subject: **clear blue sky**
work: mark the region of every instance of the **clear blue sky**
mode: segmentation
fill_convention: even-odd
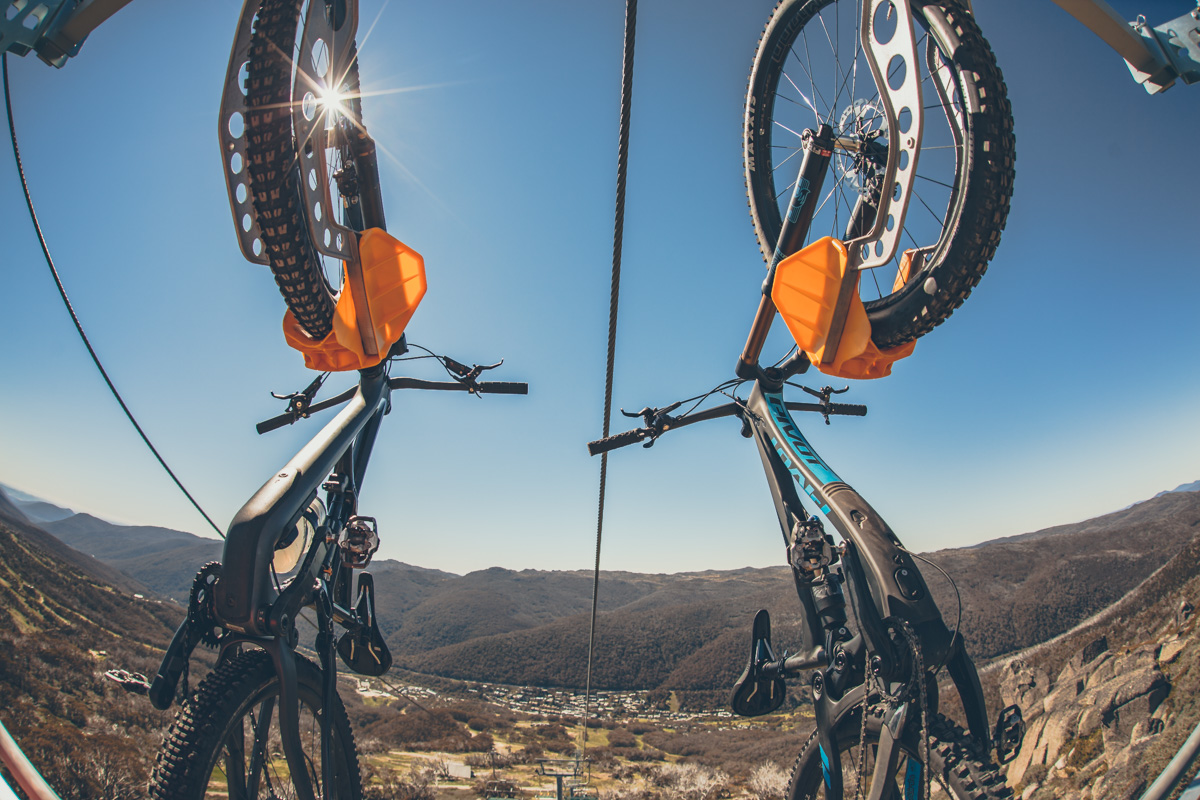
[[[977,0],[976,13],[1005,73],[1016,118],[1018,160],[1013,210],[996,260],[974,296],[884,381],[856,384],[846,399],[870,405],[869,417],[808,426],[817,449],[919,550],[962,545],[1109,512],[1200,476],[1200,323],[1195,171],[1200,87],[1179,86],[1153,98],[1132,82],[1121,60],[1048,0]],[[465,361],[507,360],[498,378],[531,382],[528,398],[396,395],[363,496],[363,511],[381,518],[384,556],[460,573],[484,567],[588,569],[592,560],[598,463],[583,448],[600,431],[623,2],[419,2],[391,0],[362,52],[365,89],[415,89],[366,99],[365,122],[390,157],[381,163],[389,229],[425,255],[431,289],[409,327],[410,340]],[[299,390],[312,378],[279,333],[283,307],[267,270],[240,258],[226,201],[216,134],[221,87],[240,2],[154,3],[142,0],[119,12],[61,72],[32,59],[10,59],[13,99],[27,172],[46,235],[82,320],[122,392],[159,448],[207,510],[222,524],[318,427],[312,422],[259,438],[252,425],[282,410],[267,392]],[[747,72],[772,0],[643,0],[640,11],[615,404],[635,409],[697,394],[729,376],[755,308],[762,271],[741,185],[740,126]],[[0,157],[0,212],[5,240],[0,329],[0,482],[113,520],[206,532],[206,527],[145,450],[98,378],[60,303],[28,222],[11,157]],[[612,455],[603,566],[659,572],[783,563],[779,535],[755,448],[725,419]],[[1190,3],[1117,1],[1118,12],[1160,22],[1184,12]],[[778,324],[767,353],[783,354],[786,332]],[[382,4],[363,0],[364,30]]]

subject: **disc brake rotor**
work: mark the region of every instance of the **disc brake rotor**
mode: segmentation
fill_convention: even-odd
[[[834,159],[838,180],[864,197],[868,194],[869,179],[886,164],[878,164],[864,154],[861,146],[872,141],[885,146],[888,138],[886,115],[878,101],[857,99],[845,107],[839,119],[836,135],[840,142],[846,142],[850,147],[844,145],[836,148]]]

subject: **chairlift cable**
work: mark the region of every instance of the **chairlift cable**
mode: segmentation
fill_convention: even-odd
[[[9,87],[7,53],[1,56],[5,103],[12,146],[20,181],[25,197],[28,210],[46,261],[61,297],[80,337],[99,372],[124,413],[143,441],[166,472],[194,507],[223,540],[225,535],[198,503],[167,464],[141,427],[117,390],[95,352],[68,297],[49,251],[34,207],[21,160],[11,104]]]
[[[629,140],[637,0],[627,0],[624,34],[617,177],[612,270],[610,297],[605,392],[603,418],[603,438],[608,438],[610,431],[620,277]],[[585,689],[585,696],[581,742],[581,757],[586,756],[587,737],[597,613],[608,453],[601,455],[595,556]]]

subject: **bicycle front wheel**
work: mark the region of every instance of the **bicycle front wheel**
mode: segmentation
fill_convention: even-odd
[[[222,663],[200,685],[195,695],[184,705],[165,738],[149,787],[152,800],[200,800],[204,798],[234,798],[279,800],[296,796],[282,749],[278,723],[279,679],[268,653],[251,650]],[[334,787],[328,799],[321,792],[322,757],[320,743],[321,673],[307,658],[296,656],[300,703],[300,737],[314,791],[321,800],[357,800],[362,794],[356,749],[345,710],[337,695],[329,716],[332,732],[332,757],[334,761]]]
[[[902,109],[896,109],[898,131],[889,131],[886,113],[859,37],[863,14],[875,7],[870,36],[896,36],[899,10],[886,0],[879,7],[867,0],[781,0],[771,16],[758,47],[750,78],[744,126],[744,166],[751,216],[764,258],[769,260],[776,248],[783,214],[799,174],[802,132],[829,124],[837,142],[810,232],[810,241],[825,235],[845,241],[860,235],[852,220],[860,203],[875,204],[890,147],[900,149],[898,176],[912,164],[911,195],[892,259],[862,273],[858,287],[871,324],[873,341],[881,350],[911,342],[948,318],[977,285],[993,255],[1008,214],[1014,171],[1014,141],[1011,111],[1001,73],[971,14],[953,0],[911,0],[917,65],[897,55],[887,66],[887,81],[903,83],[907,73],[917,78],[923,122],[916,137]]]
[[[325,4],[294,0],[263,0],[254,25],[246,83],[246,119],[249,186],[270,266],[287,305],[304,331],[317,342],[329,335],[343,278],[342,263],[350,256],[345,231],[363,229],[360,199],[366,183],[375,180],[375,170],[360,168],[352,141],[367,136],[362,120],[357,55],[351,39],[345,59],[334,52],[334,43],[318,37],[309,46],[303,35],[309,14],[325,14]]]
[[[888,779],[895,784],[884,789],[882,797],[922,798],[926,769],[930,783],[931,798],[954,798],[958,800],[1004,800],[1012,798],[1012,794],[997,771],[977,758],[972,745],[963,730],[939,714],[930,721],[929,764],[924,761],[924,750],[911,726],[899,743],[901,750],[895,774]],[[841,751],[840,762],[827,768],[841,770],[844,798],[867,797],[873,792],[872,780],[882,721],[878,715],[869,713],[864,734],[860,706],[835,723],[835,738]],[[813,800],[826,797],[823,758],[814,732],[796,761],[788,790],[788,800]]]

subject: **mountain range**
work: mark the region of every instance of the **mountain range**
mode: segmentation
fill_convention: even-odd
[[[1200,493],[1190,485],[1093,520],[924,555],[954,577],[959,593],[934,569],[922,569],[947,622],[954,625],[961,596],[961,627],[976,658],[987,659],[1041,642],[1063,632],[1122,597],[1191,542],[1200,531]],[[416,673],[501,683],[580,687],[585,680],[592,581],[591,572],[490,569],[459,575],[380,558],[371,564],[377,587],[379,622],[400,667]],[[778,649],[798,642],[798,601],[786,566],[672,574],[602,573],[593,687],[614,689],[725,690],[744,664],[752,615],[761,607],[773,612]],[[221,555],[221,542],[163,528],[116,525],[86,514],[76,514],[31,497],[0,493],[0,517],[23,516],[22,535],[54,537],[69,546],[59,548],[74,563],[106,570],[107,577],[184,603],[196,568]]]

